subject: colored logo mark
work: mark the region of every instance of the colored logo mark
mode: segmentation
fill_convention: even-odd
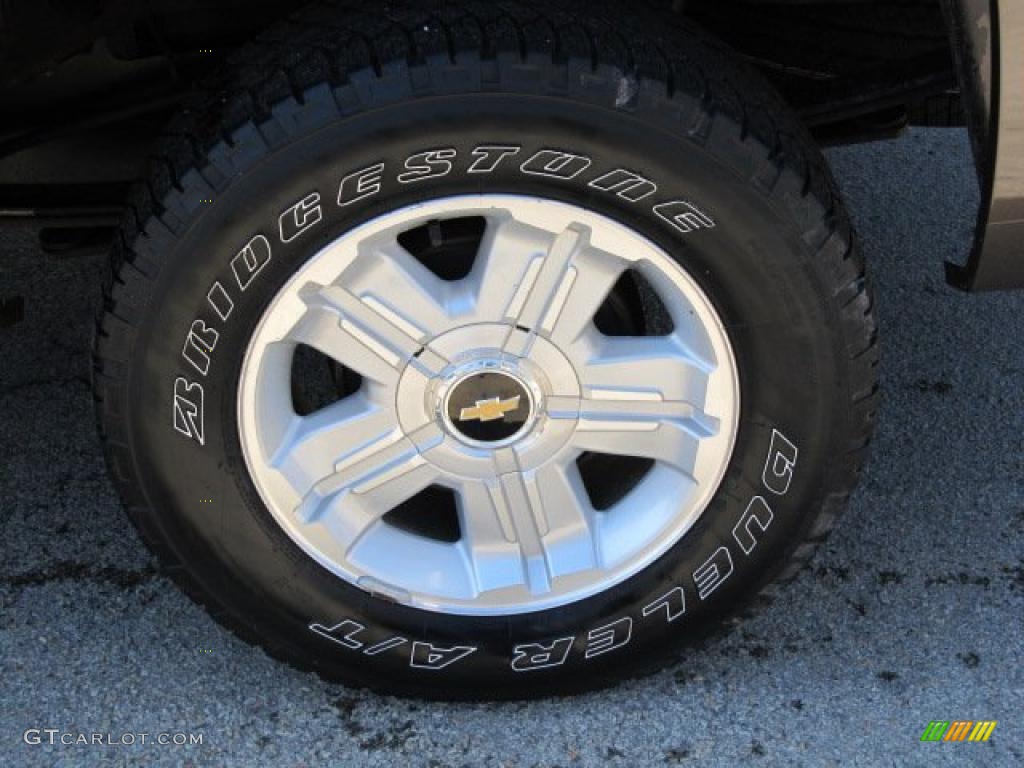
[[[931,721],[920,738],[921,742],[950,741],[958,742],[967,741],[988,741],[998,721]]]
[[[478,419],[483,422],[499,419],[506,413],[518,408],[521,396],[517,395],[506,400],[502,400],[498,397],[475,401],[475,406],[462,408],[459,417],[460,421]]]

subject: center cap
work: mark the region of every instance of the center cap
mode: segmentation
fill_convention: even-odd
[[[528,388],[515,376],[501,371],[483,371],[466,376],[450,390],[445,407],[446,419],[457,435],[474,442],[497,445],[509,441],[525,429],[532,416],[533,402]]]

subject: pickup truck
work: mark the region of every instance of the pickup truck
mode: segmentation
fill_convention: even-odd
[[[109,249],[110,265],[95,326],[92,379],[99,429],[112,479],[131,521],[170,577],[222,624],[286,662],[353,685],[428,698],[519,698],[591,689],[658,668],[711,631],[730,624],[802,567],[836,522],[861,472],[878,406],[878,345],[870,279],[821,147],[897,136],[907,125],[967,126],[982,199],[973,249],[944,270],[952,291],[1024,289],[1024,4],[1015,0],[477,0],[290,3],[279,0],[0,0],[0,221],[35,220],[42,251],[68,255]],[[22,322],[22,298],[5,291],[0,253],[2,323]]]

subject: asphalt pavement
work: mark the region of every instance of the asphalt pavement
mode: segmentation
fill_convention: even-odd
[[[873,453],[864,480],[839,528],[795,582],[770,606],[731,634],[685,653],[678,663],[655,676],[590,695],[525,703],[429,704],[350,690],[283,666],[224,631],[162,576],[124,517],[107,478],[95,429],[88,375],[88,345],[103,256],[59,259],[40,253],[31,225],[0,229],[0,294],[26,296],[26,321],[0,334],[0,765],[387,766],[730,766],[1012,766],[1024,763],[1024,294],[964,296],[943,284],[942,262],[966,254],[975,222],[977,193],[966,134],[958,129],[913,130],[899,140],[829,151],[875,280],[883,346],[884,397]],[[921,743],[920,736],[931,720],[994,720],[999,723],[986,743]],[[136,744],[60,744],[94,732],[116,741],[132,733]],[[202,745],[155,744],[158,734],[201,734]]]

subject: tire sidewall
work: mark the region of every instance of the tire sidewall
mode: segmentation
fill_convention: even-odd
[[[661,129],[650,116],[543,97],[475,94],[424,99],[343,119],[266,155],[177,225],[131,358],[128,396],[130,437],[144,493],[157,515],[159,534],[219,605],[283,655],[357,683],[386,680],[394,690],[442,686],[447,694],[520,695],[539,685],[563,689],[597,684],[693,638],[758,590],[805,534],[810,516],[822,503],[848,400],[836,308],[797,226],[730,163],[723,163],[695,142]],[[275,523],[249,479],[237,437],[237,384],[248,340],[273,297],[304,262],[346,231],[396,208],[439,197],[480,193],[531,195],[579,205],[631,227],[672,255],[708,295],[729,335],[741,379],[741,419],[733,455],[719,491],[696,525],[657,562],[606,592],[557,609],[502,617],[453,616],[413,609],[373,598],[318,566]],[[619,169],[652,181],[658,189],[639,200],[591,184]],[[317,192],[319,221],[284,243],[282,215]],[[257,237],[265,238],[270,255],[241,290],[232,262]],[[197,320],[217,334],[204,374],[182,353]],[[655,205],[688,202],[715,223],[686,231],[655,211]],[[588,160],[567,162],[579,173],[527,173],[531,161],[543,152],[567,153]],[[449,170],[402,183],[398,177],[441,149]],[[483,147],[516,148],[487,172],[470,172]],[[202,445],[181,411],[202,390]],[[224,320],[209,298],[219,284],[233,306]],[[350,203],[356,181],[375,191]],[[310,628],[345,627],[333,639]]]

